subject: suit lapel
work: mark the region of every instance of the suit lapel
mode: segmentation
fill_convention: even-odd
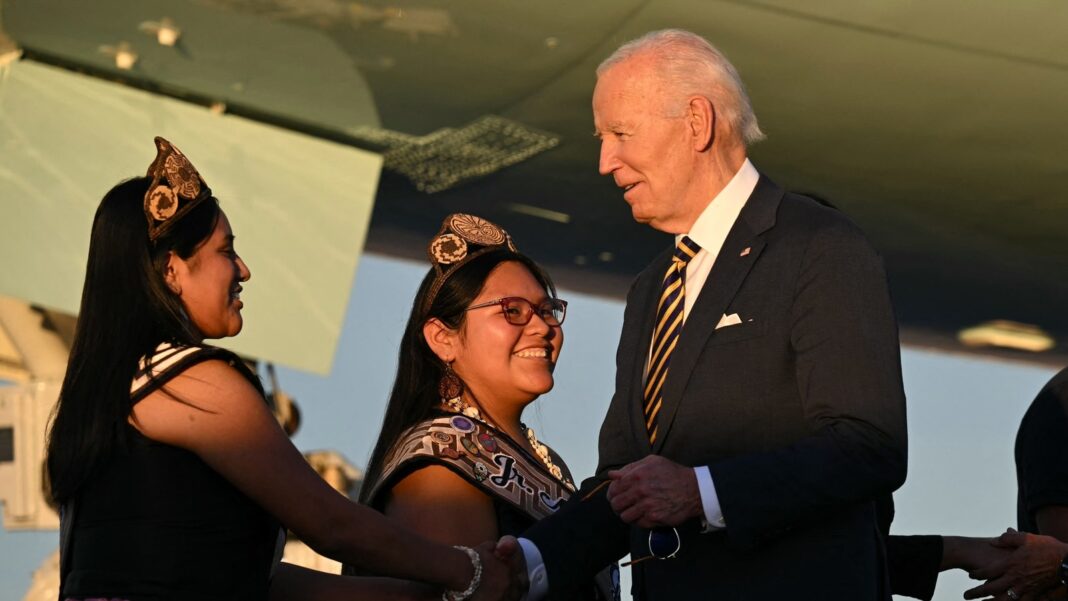
[[[701,352],[722,316],[766,246],[761,234],[774,225],[775,216],[783,191],[762,175],[757,185],[730,231],[692,309],[686,319],[664,383],[663,404],[658,418],[660,434],[652,450],[658,453],[668,436],[687,384]],[[747,247],[749,252],[742,254]]]

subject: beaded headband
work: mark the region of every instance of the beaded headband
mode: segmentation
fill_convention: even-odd
[[[454,213],[445,218],[438,233],[431,241],[427,248],[427,255],[436,273],[435,277],[422,306],[424,316],[430,308],[445,281],[463,265],[481,255],[491,251],[505,249],[513,253],[519,253],[506,231],[495,224],[479,217],[461,213]]]
[[[181,151],[164,138],[156,136],[154,140],[157,150],[156,157],[148,169],[146,176],[151,177],[152,181],[144,197],[144,211],[148,224],[149,239],[154,242],[171,228],[180,219],[203,201],[212,198],[211,190],[201,177],[196,169]]]

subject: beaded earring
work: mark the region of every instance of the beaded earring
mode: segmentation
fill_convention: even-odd
[[[438,385],[438,390],[442,403],[448,406],[457,405],[456,411],[459,412],[460,399],[464,390],[464,386],[462,381],[453,370],[451,366],[451,362],[445,362],[444,371]]]
[[[448,411],[476,419],[482,419],[478,408],[465,402],[462,397],[465,388],[463,382],[451,367],[451,363],[445,363],[444,372],[439,382],[438,390],[442,406]]]

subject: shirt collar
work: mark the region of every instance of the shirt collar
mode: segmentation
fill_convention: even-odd
[[[741,167],[722,190],[715,196],[698,217],[688,234],[676,235],[676,244],[686,235],[703,249],[714,256],[718,254],[730,230],[742,209],[758,183],[759,173],[747,157]]]

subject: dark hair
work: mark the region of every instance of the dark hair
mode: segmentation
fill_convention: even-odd
[[[216,198],[202,201],[153,244],[150,240],[142,202],[151,180],[143,177],[122,181],[103,197],[93,220],[81,305],[67,368],[49,434],[47,454],[47,474],[53,498],[60,504],[74,497],[80,488],[126,443],[126,422],[130,413],[130,387],[140,357],[151,354],[160,343],[168,341],[184,344],[197,344],[201,336],[185,316],[180,300],[167,287],[164,278],[170,252],[186,260],[212,235],[221,213]]]
[[[397,372],[379,436],[367,466],[359,498],[361,502],[369,503],[371,489],[380,476],[386,456],[405,430],[430,417],[439,404],[438,383],[443,374],[444,363],[432,352],[424,337],[423,326],[430,318],[437,318],[450,328],[459,329],[464,322],[467,308],[481,292],[491,272],[502,263],[513,261],[524,265],[551,296],[556,297],[556,289],[547,273],[528,257],[502,248],[479,256],[452,273],[441,287],[430,308],[423,314],[421,306],[434,280],[435,272],[432,268],[424,278],[417,293],[401,342]]]

